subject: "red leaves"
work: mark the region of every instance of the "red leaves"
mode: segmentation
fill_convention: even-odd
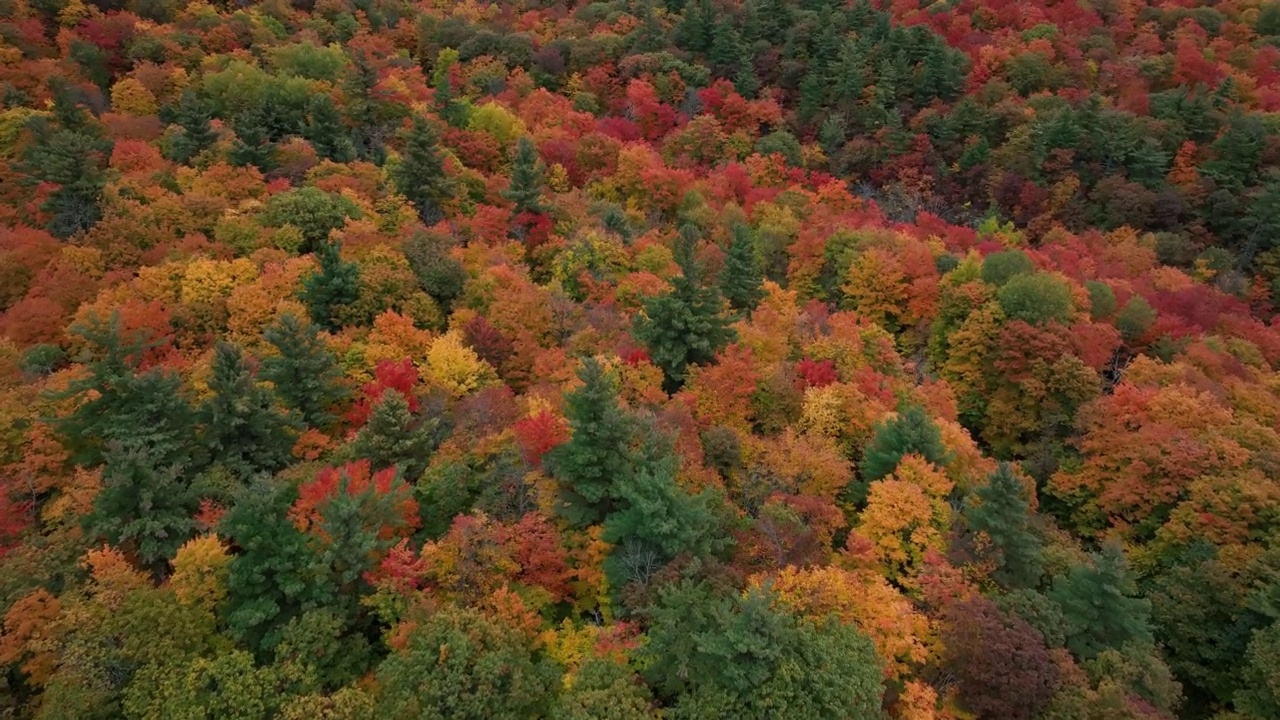
[[[677,118],[675,110],[661,102],[654,87],[650,84],[641,80],[634,80],[627,86],[627,97],[629,110],[641,134],[646,140],[653,141],[660,139],[676,126]]]
[[[362,387],[362,398],[350,411],[348,418],[356,427],[361,426],[368,421],[374,407],[381,399],[387,390],[395,391],[405,398],[412,413],[419,409],[419,403],[413,389],[421,380],[418,370],[411,359],[405,358],[399,361],[380,361],[375,368],[375,379]]]
[[[547,452],[569,439],[568,427],[564,418],[555,414],[548,408],[543,408],[536,413],[516,422],[513,427],[517,440],[524,452],[526,461],[533,466],[538,466]]]
[[[303,532],[314,531],[322,516],[326,505],[341,495],[356,496],[371,492],[378,496],[391,496],[397,517],[397,525],[387,524],[377,528],[379,537],[394,536],[399,528],[414,528],[418,522],[418,507],[407,484],[395,482],[398,471],[391,467],[373,474],[369,461],[362,460],[337,467],[325,468],[318,473],[315,480],[302,484],[299,488],[299,496],[290,511],[290,517]]]
[[[823,387],[840,381],[833,361],[829,359],[815,360],[808,358],[803,358],[796,365],[795,369],[800,381],[802,390],[808,387]]]

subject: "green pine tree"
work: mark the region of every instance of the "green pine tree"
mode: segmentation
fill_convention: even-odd
[[[1127,563],[1119,545],[1107,544],[1100,553],[1093,555],[1091,563],[1075,566],[1065,575],[1054,579],[1049,595],[1062,609],[1066,624],[1067,648],[1081,660],[1090,660],[1106,649],[1117,649],[1132,641],[1148,644],[1153,641],[1148,623],[1151,602],[1138,596],[1133,580],[1127,576]]]
[[[648,446],[633,454],[628,472],[615,477],[610,492],[615,498],[614,509],[604,520],[602,538],[614,548],[603,565],[611,587],[621,590],[634,581],[645,585],[657,571],[679,556],[706,557],[722,547],[724,543],[711,503],[712,497],[710,491],[693,496],[678,484],[679,458],[659,441],[650,437]]]
[[[118,312],[108,322],[74,326],[71,332],[84,339],[91,354],[85,364],[87,375],[71,383],[66,390],[53,396],[57,399],[80,399],[73,413],[53,421],[74,464],[91,467],[102,463],[109,448],[117,444],[127,447],[145,446],[156,466],[179,465],[198,472],[202,462],[201,453],[194,442],[196,425],[195,413],[183,392],[183,384],[179,375],[156,368],[137,373],[137,363],[152,344],[139,336],[123,337]]]
[[[727,78],[735,78],[746,63],[744,63],[744,52],[741,39],[735,27],[731,16],[724,16],[713,25],[711,36],[711,42],[708,52],[708,56],[713,70],[717,76]]]
[[[267,110],[260,105],[248,109],[238,114],[231,124],[235,134],[235,139],[228,155],[231,164],[240,167],[253,166],[264,172],[271,172],[277,165],[275,144],[271,140],[267,122]]]
[[[334,421],[333,408],[349,396],[349,392],[342,382],[342,371],[335,356],[319,338],[319,327],[288,313],[264,332],[264,338],[276,349],[277,354],[263,360],[261,373],[263,378],[273,383],[277,394],[288,408],[297,412],[301,421],[307,426],[315,428],[328,428]]]
[[[415,417],[403,395],[389,388],[374,406],[368,422],[358,433],[352,446],[352,452],[357,457],[370,460],[374,471],[397,466],[407,480],[416,481],[425,470],[432,455],[442,439],[437,419]]]
[[[433,96],[433,101],[437,115],[452,127],[465,127],[468,115],[468,106],[457,99],[452,86],[451,78],[446,65],[444,70],[438,73],[434,83]]]
[[[755,238],[750,228],[744,224],[736,224],[733,228],[733,238],[727,254],[724,267],[719,278],[721,292],[735,310],[748,313],[756,307],[765,294],[762,288],[763,274],[757,254]]]
[[[275,398],[267,387],[259,384],[253,370],[239,348],[227,342],[219,342],[216,347],[208,386],[213,395],[204,402],[200,409],[205,444],[212,460],[243,478],[259,473],[273,473],[287,466],[292,460],[291,451],[294,441],[294,427],[289,418],[277,410]]]
[[[646,679],[676,718],[880,718],[883,692],[883,672],[872,641],[852,624],[810,621],[783,610],[767,589],[755,588],[741,596],[726,597],[705,581],[696,583],[687,580],[668,584],[659,591],[659,600],[649,612],[650,629],[647,642],[639,651],[639,661]]]
[[[665,390],[673,393],[682,386],[689,365],[708,363],[736,334],[730,327],[730,320],[722,313],[723,299],[716,287],[703,287],[701,283],[701,268],[694,258],[691,240],[682,236],[677,243],[677,259],[683,273],[672,280],[672,291],[647,300],[643,313],[636,318],[635,334],[646,346],[653,361],[663,370]]]
[[[699,54],[707,52],[711,46],[713,25],[715,13],[709,0],[695,0],[685,8],[682,21],[677,27],[675,33],[675,44],[682,49]]]
[[[357,157],[348,129],[343,122],[341,115],[328,95],[318,94],[309,102],[308,122],[304,132],[306,138],[320,156],[337,163],[348,163]]]
[[[897,416],[879,425],[872,440],[865,449],[859,467],[859,478],[851,484],[848,492],[850,501],[859,506],[866,502],[866,494],[870,483],[883,478],[894,472],[903,457],[913,453],[936,465],[942,466],[949,460],[949,454],[942,441],[940,430],[922,406],[910,405],[897,414]]]
[[[422,222],[430,226],[444,217],[440,205],[452,195],[452,182],[445,174],[436,132],[431,123],[420,116],[414,118],[412,126],[407,135],[405,149],[398,164],[392,169],[391,176],[398,192],[407,198],[415,207]]]
[[[360,284],[359,266],[340,258],[340,242],[329,241],[321,245],[316,254],[320,265],[319,271],[309,276],[304,283],[301,298],[308,308],[311,320],[327,330],[336,331],[342,328],[338,319],[341,309],[355,302],[359,294]]]
[[[136,556],[142,565],[158,575],[162,574],[166,563],[196,531],[194,516],[199,508],[201,493],[189,480],[191,476],[178,465],[159,465],[144,442],[130,441],[126,443],[114,443],[106,453],[101,490],[94,498],[93,511],[82,521],[91,539],[101,539]]]
[[[357,51],[352,54],[352,70],[343,88],[344,103],[343,108],[348,126],[351,130],[350,138],[358,158],[381,165],[386,159],[386,144],[398,122],[409,112],[406,106],[381,100],[374,91],[379,81],[377,69],[372,65],[363,51]]]
[[[100,129],[76,102],[67,88],[54,83],[54,105],[52,118],[37,116],[27,123],[34,139],[24,155],[23,171],[37,179],[57,185],[40,208],[50,216],[46,228],[56,237],[67,238],[91,228],[102,218],[101,199],[106,182],[104,167],[114,144],[103,136]]]
[[[291,620],[309,610],[331,606],[336,594],[316,548],[287,515],[297,496],[297,487],[287,483],[249,487],[220,522],[219,533],[235,544],[237,551],[227,570],[227,597],[219,608],[229,633],[263,657],[280,643],[283,629]]]
[[[999,553],[999,566],[995,573],[995,579],[1007,588],[1032,588],[1037,585],[1043,572],[1041,542],[1030,523],[1030,503],[1025,487],[1014,475],[1008,463],[1002,463],[989,478],[987,484],[975,491],[977,503],[970,501],[965,508],[964,515],[970,531],[985,533]]]
[[[577,528],[599,523],[614,507],[614,484],[624,475],[632,471],[629,448],[634,432],[634,423],[619,405],[616,381],[597,360],[588,357],[577,374],[583,385],[566,396],[566,414],[571,432],[570,440],[552,450],[545,459],[546,465],[559,482],[560,498],[557,507],[559,514]]]
[[[525,213],[541,213],[545,211],[541,204],[544,180],[544,171],[543,164],[533,140],[527,136],[522,136],[518,144],[509,188],[501,193],[504,198],[514,203],[513,215]]]
[[[177,163],[185,164],[214,143],[218,138],[211,125],[213,114],[212,106],[194,90],[188,89],[183,92],[179,102],[172,112],[172,122],[182,128],[182,133],[176,136],[169,147],[169,158]]]

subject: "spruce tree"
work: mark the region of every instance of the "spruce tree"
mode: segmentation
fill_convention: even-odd
[[[351,74],[343,88],[344,103],[343,107],[351,132],[350,138],[359,159],[381,164],[386,158],[386,141],[393,127],[390,122],[402,118],[405,111],[403,106],[381,100],[375,95],[374,90],[379,81],[378,73],[362,50],[353,53]]]
[[[452,195],[452,182],[445,174],[436,132],[431,123],[419,115],[415,118],[406,138],[406,145],[399,163],[392,171],[391,176],[398,192],[407,198],[417,210],[419,217],[424,224],[431,225],[440,220],[443,215],[440,205]]]
[[[183,93],[177,106],[171,111],[173,123],[181,127],[183,132],[175,137],[169,148],[169,158],[178,163],[185,164],[214,143],[217,137],[212,128],[211,121],[213,114],[212,106],[194,90],[188,88]]]
[[[708,55],[713,71],[720,77],[733,78],[737,76],[744,64],[740,37],[735,27],[731,15],[722,18],[714,24],[711,35],[711,43],[709,48]]]
[[[50,216],[46,228],[56,237],[67,238],[91,228],[102,218],[101,197],[107,180],[103,167],[114,145],[76,102],[69,89],[55,83],[52,118],[37,116],[28,123],[33,139],[24,156],[23,170],[31,176],[56,186],[40,208]]]
[[[441,440],[437,418],[416,418],[403,394],[388,388],[374,407],[367,423],[358,433],[352,447],[354,456],[370,460],[374,471],[397,466],[406,479],[413,482],[421,476]]]
[[[910,405],[900,412],[897,416],[878,426],[872,440],[865,449],[859,467],[859,479],[854,481],[848,489],[848,500],[859,506],[865,503],[867,491],[871,482],[881,479],[893,473],[904,456],[914,452],[935,465],[944,465],[948,460],[949,454],[942,441],[940,430],[922,406]]]
[[[703,287],[701,283],[701,268],[694,258],[691,239],[682,235],[677,244],[677,259],[683,273],[672,280],[673,290],[646,301],[643,314],[636,318],[635,334],[647,347],[651,357],[664,372],[664,389],[673,393],[682,386],[689,365],[711,362],[719,350],[735,337],[728,318],[722,312],[723,299],[716,287]]]
[[[599,523],[613,508],[614,483],[632,470],[629,451],[629,446],[634,433],[634,424],[618,403],[618,389],[614,379],[598,361],[588,357],[577,374],[583,385],[566,396],[566,413],[571,433],[570,440],[555,448],[545,457],[545,463],[559,483],[560,497],[557,507],[559,514],[577,528]]]
[[[355,148],[347,128],[343,122],[340,114],[328,95],[321,94],[314,97],[309,104],[308,122],[304,133],[306,138],[320,156],[337,163],[348,163],[356,158]]]
[[[276,392],[288,408],[297,412],[301,421],[311,428],[327,428],[334,422],[333,407],[347,398],[350,393],[342,383],[342,371],[335,356],[320,339],[318,326],[304,321],[289,313],[264,332],[265,338],[279,353],[262,361],[262,377],[274,384]]]
[[[733,227],[733,238],[727,254],[724,267],[719,277],[721,291],[734,310],[748,313],[756,307],[764,294],[762,287],[763,275],[758,258],[754,234],[746,224],[738,224]]]
[[[1108,543],[1101,552],[1092,556],[1092,563],[1075,566],[1066,575],[1055,578],[1049,595],[1062,609],[1066,624],[1066,645],[1080,660],[1090,660],[1106,649],[1117,649],[1131,641],[1148,644],[1153,640],[1149,625],[1150,601],[1136,596],[1136,587],[1126,571],[1127,565],[1122,551],[1118,545]]]
[[[195,446],[195,413],[183,394],[181,377],[157,367],[138,373],[136,364],[151,345],[141,337],[122,337],[119,317],[116,313],[107,323],[76,326],[71,331],[86,341],[94,355],[86,364],[87,375],[72,382],[65,391],[53,397],[57,399],[82,399],[72,414],[53,421],[74,464],[92,467],[102,463],[109,448],[117,444],[128,447],[145,446],[156,466],[179,465],[198,471],[201,463],[199,448]]]
[[[255,486],[246,490],[221,521],[218,533],[236,545],[237,552],[228,567],[226,600],[220,606],[226,626],[232,635],[262,656],[267,655],[280,641],[284,627],[293,619],[312,609],[332,606],[336,593],[315,547],[287,515],[298,494],[297,487],[287,483]]]
[[[975,491],[977,502],[969,502],[965,508],[964,515],[970,531],[985,533],[999,552],[999,566],[994,575],[997,580],[1007,588],[1032,588],[1038,583],[1043,571],[1041,542],[1030,524],[1030,504],[1026,489],[1014,475],[1008,463],[1001,463],[997,470],[989,476],[988,483]]]
[[[269,389],[258,383],[254,372],[238,347],[225,341],[216,345],[209,386],[212,396],[204,402],[200,409],[204,441],[213,462],[220,464],[242,478],[263,472],[270,473],[280,470],[290,463],[293,443],[293,424],[287,416],[277,410],[274,396]]]
[[[102,540],[133,553],[144,566],[158,575],[162,573],[165,564],[196,531],[194,516],[199,508],[201,493],[188,479],[192,476],[178,465],[159,463],[164,458],[153,456],[144,441],[131,440],[123,443],[114,443],[106,453],[101,490],[94,498],[93,510],[83,521],[91,540]]]
[[[359,268],[353,263],[345,261],[340,257],[340,242],[330,241],[323,243],[316,254],[320,265],[319,271],[309,276],[304,283],[301,299],[307,306],[312,321],[330,331],[340,330],[339,313],[343,307],[355,302],[359,294],[360,283]]]
[[[240,167],[253,166],[264,172],[269,172],[277,167],[275,143],[271,142],[269,130],[267,126],[267,110],[259,104],[238,114],[231,124],[235,134],[235,140],[228,155],[231,164]]]
[[[439,72],[434,84],[433,97],[433,102],[437,115],[452,127],[463,127],[466,123],[469,108],[455,97],[451,79],[446,65],[443,71]]]
[[[544,168],[536,147],[532,140],[527,136],[522,136],[518,143],[509,189],[502,192],[502,197],[514,203],[513,215],[525,213],[540,213],[544,212],[541,202],[544,180]]]

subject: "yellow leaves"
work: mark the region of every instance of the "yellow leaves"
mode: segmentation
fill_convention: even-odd
[[[180,281],[180,293],[183,303],[213,303],[228,297],[235,288],[254,281],[258,276],[258,269],[250,259],[241,258],[229,261],[222,261],[203,258],[196,258],[186,265]]]
[[[553,163],[548,169],[546,179],[546,184],[548,188],[554,192],[561,193],[568,192],[573,188],[567,171],[563,165],[559,163]]]
[[[806,568],[790,567],[782,569],[776,577],[756,576],[750,581],[754,587],[769,583],[776,595],[778,603],[805,617],[817,619],[833,616],[841,622],[854,625],[870,637],[880,658],[885,664],[885,677],[891,679],[901,677],[928,659],[927,641],[931,630],[928,618],[915,610],[911,603],[882,577],[872,572],[853,572],[833,566]]]
[[[177,552],[173,561],[174,571],[168,582],[168,587],[173,590],[179,601],[185,604],[198,606],[212,612],[227,593],[226,587],[228,568],[231,558],[223,544],[216,535],[207,535],[189,540]]]
[[[844,450],[851,451],[864,445],[870,440],[876,423],[888,409],[878,401],[865,395],[852,385],[843,383],[834,383],[821,387],[810,386],[805,391],[801,416],[801,427],[806,431],[836,440]]]
[[[523,122],[509,110],[495,102],[491,101],[481,106],[471,113],[468,123],[469,129],[482,131],[491,135],[504,146],[510,146],[521,136],[525,134],[525,128]]]
[[[583,612],[599,611],[606,620],[612,620],[608,583],[603,570],[603,565],[613,546],[602,539],[603,527],[598,525],[581,532],[566,530],[563,536],[564,545],[569,555],[572,572],[570,586],[574,599],[573,604],[576,609]]]
[[[946,546],[943,533],[950,524],[951,510],[946,498],[952,487],[951,481],[924,459],[916,455],[907,455],[900,463],[894,474],[884,480],[870,483],[867,508],[862,513],[856,534],[870,543],[872,553],[888,577],[903,580],[913,575],[928,550],[944,551]]]
[[[456,397],[463,396],[497,381],[496,373],[490,365],[479,358],[473,350],[464,343],[459,332],[455,330],[436,338],[432,343],[427,355],[428,364],[424,374],[430,381],[446,389]]]
[[[96,278],[102,276],[106,268],[105,260],[102,251],[94,247],[65,245],[59,250],[59,259],[53,262]]]
[[[752,313],[749,321],[742,321],[734,325],[741,344],[749,348],[761,367],[784,361],[790,356],[792,347],[799,333],[800,311],[797,305],[797,292],[784,289],[772,281],[765,281],[762,286],[765,294],[758,306]]]
[[[867,319],[888,329],[895,329],[904,314],[909,295],[904,269],[897,259],[886,250],[874,247],[865,251],[851,264],[841,289],[845,296],[843,305]]]
[[[158,107],[157,99],[151,91],[139,81],[133,78],[125,78],[114,84],[111,89],[112,109],[117,112],[135,116],[148,116],[156,114]]]

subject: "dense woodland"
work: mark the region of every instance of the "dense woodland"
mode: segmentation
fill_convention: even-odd
[[[0,0],[0,718],[68,720],[354,720],[368,718],[1091,720],[1280,718],[1280,123],[1280,2],[1163,0],[618,0],[606,2],[399,0]]]

